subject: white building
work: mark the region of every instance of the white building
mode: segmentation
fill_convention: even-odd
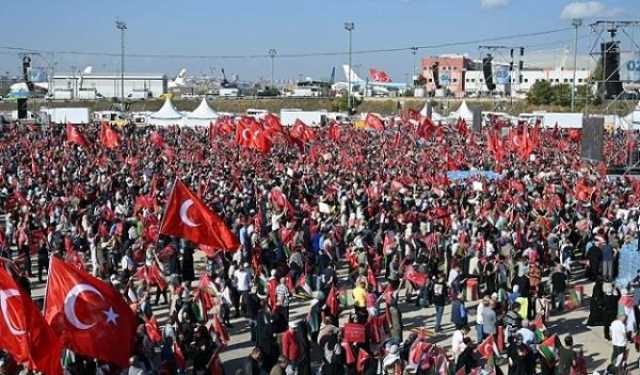
[[[53,81],[53,89],[48,91],[52,93],[56,90],[71,89],[74,94],[74,98],[77,98],[80,91],[93,90],[98,94],[106,98],[121,97],[121,74],[59,74],[54,76]],[[156,98],[167,92],[168,80],[166,75],[156,74],[136,74],[130,73],[124,75],[124,93],[125,97],[139,97],[139,94],[142,90],[148,92],[150,96]]]
[[[524,94],[528,93],[536,82],[543,81],[549,81],[552,85],[563,84],[573,84],[574,69],[566,69],[556,68],[554,69],[525,69],[520,74],[521,80],[518,79],[517,72],[511,79],[514,94]],[[464,87],[466,96],[471,96],[488,95],[488,90],[484,80],[484,76],[482,70],[470,70],[465,72],[465,76]],[[576,85],[581,86],[589,83],[591,72],[588,70],[579,70],[576,71]],[[510,89],[509,84],[496,84],[496,88],[493,92],[497,95],[510,95]]]

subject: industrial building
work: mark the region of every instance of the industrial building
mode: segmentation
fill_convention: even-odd
[[[57,92],[68,92],[71,98],[87,99],[91,99],[92,92],[99,96],[106,98],[121,97],[121,85],[122,79],[120,74],[56,74],[53,79],[53,90],[48,91],[55,96]],[[166,75],[162,74],[140,74],[126,73],[124,76],[124,96],[133,99],[156,98],[167,92],[168,86],[168,79]]]

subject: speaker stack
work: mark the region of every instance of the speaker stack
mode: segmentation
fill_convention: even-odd
[[[436,88],[436,89],[440,89],[441,87],[439,80],[439,62],[436,61],[431,67],[433,77],[433,81]]]
[[[27,98],[20,98],[18,99],[17,100],[17,109],[18,119],[22,120],[23,119],[27,119],[28,115]]]
[[[608,99],[616,99],[623,91],[623,86],[620,77],[620,46],[618,41],[611,41],[607,42],[601,43],[601,55],[603,63],[605,98]]]
[[[489,91],[493,91],[497,88],[493,80],[492,66],[492,62],[493,58],[491,54],[487,54],[487,56],[482,59],[483,74],[486,86]]]

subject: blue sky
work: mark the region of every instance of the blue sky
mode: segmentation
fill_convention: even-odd
[[[353,36],[354,50],[405,47],[472,40],[570,27],[569,17],[577,15],[585,16],[589,22],[597,18],[640,18],[640,0],[605,0],[581,2],[558,0],[305,0],[164,1],[130,0],[93,1],[67,0],[54,1],[21,0],[3,2],[1,19],[4,31],[0,37],[0,45],[61,51],[119,52],[119,37],[114,26],[115,17],[119,17],[128,23],[127,51],[143,54],[218,55],[264,54],[272,47],[280,53],[293,53],[346,51],[347,35],[343,28],[344,21],[354,21],[356,26]],[[270,78],[270,62],[266,58],[233,60],[180,58],[128,58],[126,70],[138,72],[159,72],[173,75],[183,66],[192,74],[200,74],[224,67],[228,73],[238,73],[242,79]],[[276,59],[276,79],[294,79],[301,76],[328,77],[331,68],[346,63],[346,56]],[[364,71],[371,67],[388,71],[396,81],[404,81],[414,65],[409,51],[354,56],[354,65]],[[57,71],[69,71],[71,66],[93,66],[95,71],[119,71],[119,57],[65,55],[56,54]],[[531,50],[544,50],[571,46],[573,31],[499,43],[531,46]],[[420,50],[417,57],[446,53],[467,53],[474,57],[480,56],[476,44],[451,48]],[[0,71],[17,72],[18,59],[15,53],[0,48]],[[579,50],[586,55],[589,48],[588,30],[584,28]]]

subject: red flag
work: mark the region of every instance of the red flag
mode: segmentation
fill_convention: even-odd
[[[340,140],[341,133],[341,129],[339,125],[335,122],[333,122],[330,126],[328,132],[328,136],[332,141],[337,142]]]
[[[220,217],[206,206],[198,197],[187,188],[182,181],[176,179],[173,189],[169,197],[166,209],[160,229],[161,234],[176,236],[187,239],[195,243],[207,245],[232,251],[238,250],[239,242]]]
[[[108,122],[102,122],[100,132],[100,140],[103,146],[107,148],[112,149],[116,148],[120,143],[120,137],[118,133],[110,126]]]
[[[367,277],[367,281],[370,286],[375,290],[378,290],[377,278],[376,277],[371,268],[372,267],[368,267]]]
[[[291,129],[290,134],[291,138],[295,139],[302,143],[307,143],[315,138],[315,133],[312,129],[299,119],[296,119],[294,125]]]
[[[220,340],[226,344],[230,339],[228,334],[226,330],[221,323],[217,316],[214,316],[212,323],[212,328]]]
[[[77,353],[115,364],[123,368],[128,367],[136,326],[136,318],[129,306],[118,292],[111,286],[85,272],[76,269],[56,257],[52,257],[50,261],[50,269],[46,291],[45,304],[45,319],[60,337],[65,346]]]
[[[157,344],[161,343],[162,339],[162,336],[158,327],[157,320],[153,317],[149,319],[145,319],[145,330],[150,340],[153,344]]]
[[[253,143],[253,139],[252,126],[254,123],[258,126],[257,122],[253,118],[249,117],[243,117],[239,122],[236,127],[236,135],[235,139],[237,144],[241,146],[247,147],[251,147]]]
[[[165,143],[163,137],[156,131],[155,131],[151,133],[150,138],[151,143],[155,145],[158,148],[163,148]]]
[[[489,335],[477,348],[478,353],[480,353],[484,358],[488,360],[489,359],[493,356],[494,352],[494,346],[495,344],[494,339],[492,335]]]
[[[252,148],[262,153],[269,153],[271,149],[272,145],[271,139],[268,135],[267,131],[260,128],[253,130],[252,143]]]
[[[369,75],[372,80],[376,82],[391,82],[391,80],[389,76],[386,72],[382,71],[379,71],[375,69],[371,68],[370,70],[369,68]]]
[[[16,361],[27,364],[29,368],[35,371],[41,371],[47,374],[63,374],[60,362],[62,347],[61,343],[51,328],[45,321],[40,313],[38,308],[29,296],[24,293],[4,267],[0,267],[0,304],[2,308],[2,318],[0,322],[0,346],[14,357]]]
[[[366,115],[366,117],[365,121],[368,127],[368,128],[378,130],[384,130],[384,124],[382,120],[378,117],[377,116],[370,113]]]
[[[328,309],[330,314],[335,317],[338,317],[338,298],[337,293],[335,289],[335,286],[332,286],[327,296],[326,303]]]
[[[431,137],[433,134],[435,129],[435,125],[433,123],[431,119],[427,118],[426,117],[418,127],[416,131],[416,134],[418,137],[426,139]]]
[[[271,202],[281,209],[287,208],[288,213],[289,217],[295,215],[296,210],[284,194],[279,188],[273,188],[270,193],[269,198]]]
[[[273,114],[269,113],[264,117],[264,128],[267,132],[272,133],[283,133],[284,130],[279,117]]]
[[[358,373],[362,373],[365,369],[366,364],[370,356],[368,352],[367,352],[361,348],[362,349],[359,349],[357,361],[356,365],[356,369]]]
[[[75,126],[69,123],[67,123],[66,128],[66,138],[67,142],[71,144],[75,144],[79,145],[83,147],[88,147],[88,143],[84,136],[79,132]]]

